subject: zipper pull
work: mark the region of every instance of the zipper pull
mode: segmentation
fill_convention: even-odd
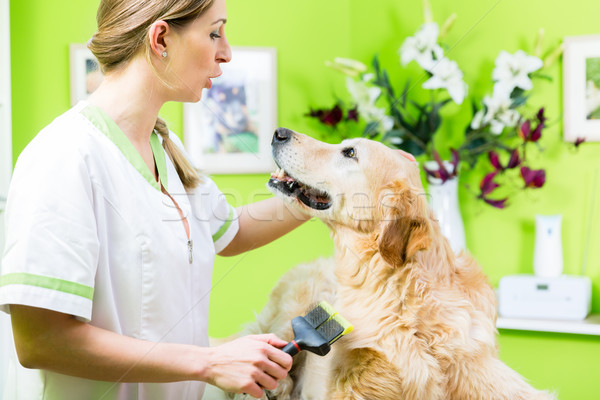
[[[190,239],[187,244],[188,244],[189,256],[189,263],[192,264],[193,262],[193,241]]]

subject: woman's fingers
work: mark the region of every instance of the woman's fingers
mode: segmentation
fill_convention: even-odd
[[[277,387],[278,381],[285,378],[292,365],[292,357],[279,349],[288,343],[271,334],[257,335],[246,336],[214,348],[217,352],[213,366],[214,380],[215,384],[227,390],[239,393],[245,393],[258,398],[263,396],[263,389],[272,390]]]
[[[283,376],[281,376],[281,371],[271,366],[270,370],[272,373],[267,372],[277,379],[282,379],[287,376],[287,372],[291,369],[293,361],[290,355],[280,350],[283,347],[288,343],[285,341],[280,339],[273,334],[265,334],[263,335],[255,335],[247,336],[247,338],[265,342],[270,345],[266,349],[266,354],[269,359],[285,370]]]

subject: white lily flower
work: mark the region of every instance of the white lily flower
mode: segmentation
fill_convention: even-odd
[[[359,106],[369,106],[375,103],[375,102],[379,97],[381,93],[381,89],[377,87],[372,86],[368,86],[366,81],[358,81],[348,77],[346,80],[346,86],[355,103]]]
[[[414,59],[424,69],[428,71],[434,66],[435,62],[443,57],[443,50],[437,43],[439,32],[439,28],[436,22],[424,23],[414,36],[406,38],[399,51],[402,64],[405,65]]]
[[[446,89],[454,102],[460,105],[466,96],[467,86],[463,79],[463,74],[455,61],[451,61],[446,58],[444,58],[436,63],[432,70],[433,76],[421,86],[426,89]]]
[[[377,107],[375,104],[381,94],[381,90],[380,88],[368,85],[368,80],[355,80],[347,77],[346,84],[347,88],[353,100],[357,106],[359,115],[368,123],[377,123],[377,132],[385,132],[392,129],[394,121],[390,116],[386,114],[386,109]]]
[[[476,113],[471,123],[471,127],[478,130],[481,126],[489,124],[491,132],[497,135],[501,134],[506,126],[512,126],[516,125],[520,118],[520,114],[515,110],[510,108],[512,102],[505,90],[494,90],[493,96],[488,95],[484,97],[483,102],[485,106],[485,111],[481,110]]]
[[[381,133],[385,133],[393,128],[394,120],[390,116],[386,115],[386,111],[384,108],[380,108],[372,106],[361,111],[359,106],[359,111],[360,115],[364,118],[367,123],[371,123],[375,122],[377,125],[377,132]]]
[[[484,119],[486,114],[484,110],[479,110],[474,115],[470,125],[472,129],[479,129],[484,123]]]
[[[327,66],[337,70],[351,77],[357,77],[361,74],[367,71],[367,66],[361,62],[356,60],[345,58],[340,57],[336,57],[333,61],[326,61],[325,64]]]
[[[529,75],[542,67],[544,63],[539,58],[529,55],[521,50],[519,50],[513,55],[505,51],[501,51],[495,62],[496,66],[493,72],[492,76],[495,81],[503,83],[511,92],[516,87],[526,90],[530,90],[533,86]]]
[[[394,125],[394,119],[391,117],[385,114],[381,122],[382,127],[384,132],[386,132],[392,129]],[[386,111],[382,109],[384,112]]]

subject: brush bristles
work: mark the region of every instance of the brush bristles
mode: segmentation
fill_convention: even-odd
[[[305,315],[305,319],[313,328],[317,328],[331,318],[333,314],[327,308],[322,305],[326,302],[322,302]]]
[[[318,326],[317,330],[323,337],[325,339],[331,344],[340,337],[344,330],[344,329],[335,319],[331,319],[319,327]]]
[[[338,340],[342,336],[352,331],[353,327],[349,322],[335,311],[331,305],[324,301],[322,301],[303,318],[313,327],[331,344]]]

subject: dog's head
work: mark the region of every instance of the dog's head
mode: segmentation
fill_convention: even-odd
[[[387,262],[404,262],[418,250],[426,247],[429,227],[427,202],[421,184],[418,166],[413,157],[407,153],[391,149],[379,142],[361,138],[347,140],[335,145],[323,143],[308,136],[280,127],[275,133],[272,142],[272,153],[279,170],[273,173],[268,184],[271,191],[285,199],[293,205],[321,219],[335,230],[342,226],[363,233],[378,232],[380,251]]]

